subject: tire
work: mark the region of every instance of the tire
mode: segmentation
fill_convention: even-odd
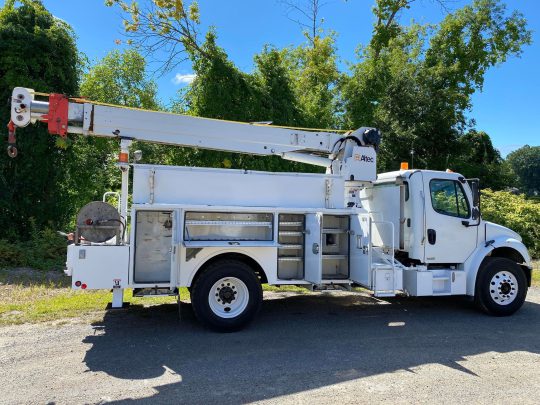
[[[262,289],[259,279],[251,267],[245,263],[237,260],[224,259],[209,265],[197,279],[192,287],[192,305],[197,319],[205,326],[220,332],[230,332],[237,331],[243,328],[253,320],[260,309],[262,304]]]
[[[477,277],[475,300],[478,307],[483,311],[491,315],[498,316],[507,316],[511,315],[519,309],[523,304],[525,300],[527,292],[527,282],[525,274],[518,264],[509,259],[496,257],[487,257],[482,264]]]

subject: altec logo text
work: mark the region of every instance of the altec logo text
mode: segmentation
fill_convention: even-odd
[[[354,155],[355,160],[361,161],[369,163],[373,163],[374,162],[374,158],[369,156],[356,154],[355,157]]]

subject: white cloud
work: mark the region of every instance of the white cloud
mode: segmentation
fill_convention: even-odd
[[[172,82],[177,85],[188,84],[192,83],[195,78],[196,78],[196,74],[192,73],[183,74],[179,73],[178,73],[172,78]]]

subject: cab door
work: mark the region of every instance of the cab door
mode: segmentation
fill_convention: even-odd
[[[469,187],[463,179],[463,183],[455,173],[433,172],[422,172],[425,198],[424,204],[425,210],[424,241],[425,263],[462,263],[470,256],[477,246],[477,240],[478,226],[467,226],[477,223],[472,218],[472,195]]]

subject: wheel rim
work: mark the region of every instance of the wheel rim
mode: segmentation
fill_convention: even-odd
[[[210,290],[208,298],[210,308],[214,314],[222,318],[233,318],[241,315],[248,305],[249,297],[249,292],[245,283],[240,279],[233,277],[226,277],[217,281]]]
[[[493,301],[500,305],[508,305],[513,302],[516,298],[518,293],[518,283],[516,277],[512,273],[505,271],[500,271],[493,276],[490,283],[490,294]]]

